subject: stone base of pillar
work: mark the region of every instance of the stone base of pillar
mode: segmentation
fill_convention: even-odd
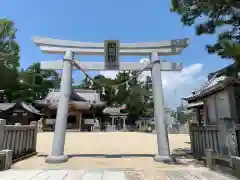
[[[68,156],[66,155],[54,156],[50,155],[46,157],[45,162],[50,164],[54,164],[63,163],[68,161]]]
[[[156,155],[155,157],[154,155],[154,160],[157,162],[162,162],[170,164],[175,164],[176,163],[176,159],[175,158],[170,156],[166,156]]]

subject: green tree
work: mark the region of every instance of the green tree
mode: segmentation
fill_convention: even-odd
[[[146,90],[144,87],[144,84],[138,80],[137,75],[140,72],[134,71],[132,72],[131,73],[131,77],[135,77],[134,78],[130,78],[133,80],[130,80],[129,85],[130,85],[129,96],[127,97],[127,101],[126,105],[128,114],[128,123],[130,124],[134,124],[137,119],[142,116],[143,113],[146,108],[146,101],[145,103],[144,98],[145,96],[147,91]]]
[[[177,112],[176,111],[172,111],[171,113],[171,117],[175,118],[176,120],[177,116]]]
[[[144,100],[145,104],[144,108],[141,115],[145,117],[149,117],[153,116],[154,110],[153,96],[152,91],[152,81],[151,77],[147,76],[146,79],[144,86],[145,90]]]
[[[6,94],[8,99],[11,99],[11,96],[17,88],[18,84],[17,80],[18,74],[17,68],[19,67],[19,53],[20,49],[18,44],[15,39],[16,31],[15,27],[13,22],[6,19],[0,19],[0,76],[1,78],[0,89],[5,91]]]
[[[212,0],[208,1],[200,0],[194,1],[196,0],[172,0],[172,11],[173,11],[179,14],[184,25],[191,26],[196,24],[196,35],[209,34],[213,34],[218,33],[218,39],[216,43],[212,45],[205,45],[209,53],[216,53],[223,58],[229,58],[234,60],[238,65],[240,61],[240,46],[239,44],[240,40],[240,36],[239,32],[240,28],[240,12],[239,10],[240,6],[240,2],[236,0]],[[200,17],[202,21],[198,21]],[[235,66],[238,68],[239,70],[239,66]]]
[[[153,114],[153,108],[153,104],[150,99],[147,104],[144,99],[148,96],[147,93],[151,88],[151,79],[152,78],[148,79],[147,86],[139,81],[137,77],[138,72],[128,72],[119,72],[115,79],[107,78],[101,75],[95,76],[92,84],[86,77],[80,85],[75,86],[75,87],[87,89],[93,89],[97,90],[97,92],[101,94],[101,100],[107,102],[107,105],[117,107],[124,105],[126,105],[125,113],[129,113],[128,114],[127,124],[134,124],[135,120],[136,120],[141,116],[148,114],[149,116]],[[103,86],[105,90],[103,93]],[[131,78],[135,76],[137,78]],[[128,83],[124,82],[128,81]]]
[[[3,61],[5,65],[10,68],[19,67],[19,53],[20,49],[18,44],[15,40],[16,30],[13,22],[6,19],[0,19],[0,59],[2,63]]]
[[[114,84],[121,84],[123,85],[118,86],[117,88],[118,90],[116,94],[116,102],[119,106],[123,105],[127,103],[127,98],[130,94],[130,92],[127,86],[129,85],[129,86],[131,85],[124,83],[126,84],[122,84],[123,83],[130,80],[130,73],[125,71],[123,72],[118,72],[118,74],[116,76]]]
[[[61,78],[60,80],[59,74],[55,71],[51,70],[41,70],[40,67],[40,63],[34,63],[31,65],[25,70],[22,69],[19,73],[18,80],[18,87],[14,93],[12,95],[12,99],[16,100],[20,100],[24,101],[31,102],[35,100],[43,99],[47,94],[50,88],[59,88]]]

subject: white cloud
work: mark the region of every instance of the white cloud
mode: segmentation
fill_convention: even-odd
[[[190,92],[198,88],[206,81],[206,77],[201,75],[200,74],[203,67],[203,64],[199,63],[196,63],[183,68],[184,69],[180,72],[163,72],[162,75],[163,88],[164,88],[165,103],[169,105],[167,106],[174,107],[180,104],[181,97],[188,96]],[[116,71],[101,71],[100,74],[113,79],[115,78],[118,72]],[[149,71],[145,71],[140,75],[139,79],[143,82],[146,78],[146,76],[151,76],[151,72]],[[148,59],[143,59],[139,61],[143,63],[148,63]]]
[[[184,69],[180,72],[162,72],[162,76],[163,86],[165,88],[175,89],[176,88],[180,85],[192,83],[193,79],[196,81],[195,77],[199,80],[201,81],[203,80],[203,76],[196,77],[201,72],[203,65],[204,64],[196,63],[198,64],[193,64],[187,67],[183,68]],[[100,74],[104,75],[106,77],[114,79],[116,76],[118,72],[119,71],[100,71]],[[140,80],[143,81],[146,79],[146,76],[151,76],[151,72],[149,71],[144,71],[139,77]],[[148,64],[148,59],[144,59],[146,58],[142,59],[139,61],[146,64],[147,62]]]

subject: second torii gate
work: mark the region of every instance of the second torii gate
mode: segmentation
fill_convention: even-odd
[[[45,61],[41,62],[41,69],[56,70],[63,69],[62,77],[61,81],[60,98],[58,105],[57,113],[54,136],[51,155],[46,158],[46,163],[60,163],[68,161],[68,156],[64,154],[64,149],[66,129],[68,113],[68,103],[72,90],[72,69],[76,69],[72,62],[73,61],[84,70],[98,71],[103,70],[107,70],[103,62],[82,62],[78,60],[74,60],[74,54],[89,55],[104,55],[104,43],[94,43],[73,41],[53,39],[49,38],[35,37],[33,41],[38,45],[43,52],[58,54],[64,54],[64,59],[55,61]],[[182,50],[188,46],[188,39],[182,39],[180,40],[174,40],[158,42],[140,43],[121,43],[119,51],[120,55],[142,56],[150,55],[152,63],[146,66],[145,64],[138,62],[120,62],[118,71],[147,70],[152,70],[153,97],[154,103],[154,111],[158,148],[158,154],[153,158],[157,161],[168,162],[174,161],[170,155],[168,139],[164,118],[164,99],[161,75],[161,71],[181,71],[182,67],[182,63],[173,63],[159,60],[159,56],[175,55],[180,54]]]

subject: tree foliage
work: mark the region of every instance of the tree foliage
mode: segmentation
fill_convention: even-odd
[[[13,93],[14,97],[13,99],[22,99],[20,100],[31,102],[35,100],[43,99],[47,94],[50,88],[59,88],[60,86],[60,81],[61,79],[56,71],[50,70],[41,70],[40,67],[40,63],[33,63],[33,64],[29,66],[26,70],[21,70],[19,73],[18,81],[19,85],[14,94]]]
[[[20,48],[18,44],[15,39],[16,39],[16,33],[17,31],[12,21],[5,19],[0,19],[0,75],[1,77],[0,90],[4,90],[5,93],[9,102],[13,101],[20,100],[31,102],[37,99],[43,98],[47,93],[49,88],[57,87],[60,81],[58,74],[54,71],[46,71],[40,70],[40,63],[35,63],[30,66],[25,70],[23,69],[19,70],[20,62]],[[50,77],[54,77],[53,79],[49,79]]]
[[[5,91],[7,95],[8,96],[12,96],[11,95],[15,90],[18,86],[17,77],[18,77],[18,73],[17,69],[19,66],[19,61],[20,57],[19,56],[20,50],[19,46],[15,40],[15,36],[16,30],[13,22],[6,19],[0,19],[0,74],[1,78],[0,89]]]
[[[181,17],[183,24],[189,26],[196,25],[196,35],[209,34],[213,34],[218,33],[218,39],[216,43],[212,45],[205,45],[209,53],[216,53],[223,58],[229,58],[233,60],[238,63],[240,62],[240,44],[239,46],[240,38],[240,9],[239,11],[240,5],[240,1],[234,0],[211,0],[207,1],[203,0],[172,0],[172,11],[177,12]]]
[[[93,84],[91,84],[89,79],[85,78],[80,85],[75,86],[75,88],[93,89],[97,91],[101,96],[101,100],[107,102],[108,106],[118,107],[126,105],[125,113],[128,113],[128,124],[134,124],[134,121],[138,119],[141,116],[148,116],[148,117],[153,115],[153,102],[151,96],[151,78],[149,77],[147,78],[147,82],[145,83],[140,82],[137,77],[137,72],[129,72],[123,71],[125,72],[119,72],[114,79],[107,78],[101,75],[95,76]],[[103,93],[103,86],[105,90]],[[129,83],[123,83],[127,81]]]

